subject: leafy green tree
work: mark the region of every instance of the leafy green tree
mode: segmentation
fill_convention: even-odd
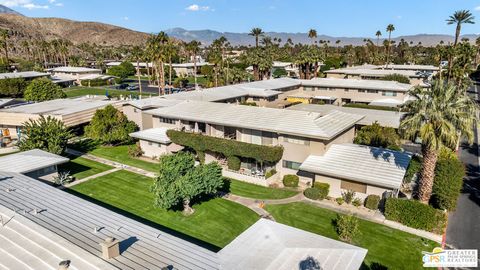
[[[190,153],[181,152],[174,155],[165,155],[160,158],[159,169],[159,173],[151,189],[155,196],[154,205],[164,209],[170,209],[182,204],[185,213],[190,215],[194,211],[190,204],[192,200],[203,195],[214,195],[223,185],[222,168],[216,163],[211,163],[204,165],[195,166],[195,157]]]
[[[132,63],[124,61],[120,65],[109,68],[107,73],[110,75],[118,77],[121,79],[124,79],[135,74],[135,68]]]
[[[390,127],[383,127],[378,124],[378,122],[376,122],[371,125],[365,126],[358,131],[353,143],[364,145],[368,145],[369,146],[386,148],[394,150],[400,150],[400,137],[397,133],[395,129]]]
[[[59,86],[55,84],[47,78],[37,79],[32,81],[26,88],[24,92],[24,99],[28,101],[32,101],[39,102],[57,99],[66,98],[66,95]]]
[[[384,76],[381,80],[388,81],[395,81],[400,83],[409,84],[410,84],[410,79],[404,75],[398,74],[394,73],[396,74],[392,74]]]
[[[400,130],[406,138],[413,140],[420,138],[422,142],[422,152],[423,158],[422,169],[418,189],[418,198],[422,203],[427,204],[431,197],[436,165],[440,149],[445,147],[455,151],[462,136],[466,136],[471,144],[473,140],[473,126],[477,122],[476,115],[478,106],[472,98],[467,95],[465,91],[458,89],[455,85],[441,81],[434,81],[431,88],[424,89],[420,87],[416,87],[408,93],[414,98],[403,106],[406,112],[400,124]]]
[[[89,125],[85,126],[85,134],[92,139],[99,141],[103,144],[112,145],[127,143],[131,141],[129,134],[139,129],[133,121],[129,121],[123,113],[111,105],[107,105],[104,109],[100,109],[96,111]]]
[[[27,87],[28,83],[22,78],[6,78],[8,79],[4,79],[0,80],[0,96],[16,98],[17,97],[22,97],[26,87]]]
[[[73,135],[69,129],[65,126],[63,122],[50,116],[46,117],[42,116],[36,120],[31,119],[23,124],[23,131],[24,133],[19,142],[18,146],[21,151],[36,149],[44,150],[56,154],[62,154],[65,150],[68,141]]]

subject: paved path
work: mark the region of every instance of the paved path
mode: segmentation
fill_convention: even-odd
[[[120,168],[114,168],[97,174],[86,177],[82,179],[76,180],[72,182],[65,185],[63,186],[67,188],[68,188],[87,181],[93,179],[109,174],[118,171],[122,169]]]
[[[155,177],[155,173],[136,167],[131,166],[100,157],[93,155],[68,148],[67,147],[66,152],[67,153],[76,156],[80,156],[84,158],[104,164],[117,168],[123,169],[132,172],[146,176],[151,177]]]

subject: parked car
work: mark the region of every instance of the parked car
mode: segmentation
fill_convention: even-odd
[[[127,89],[125,88],[129,87],[129,85],[125,83],[123,83],[118,85],[117,84],[116,89]]]
[[[131,90],[130,91],[134,90],[138,90],[139,88],[139,86],[137,85],[131,85],[127,87],[127,90]]]

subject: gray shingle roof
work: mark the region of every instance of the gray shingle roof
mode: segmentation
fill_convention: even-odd
[[[310,155],[301,165],[300,169],[306,171],[323,175],[330,176],[372,185],[394,189],[399,189],[412,155],[406,153],[379,148],[353,144],[333,144],[323,156]]]
[[[172,142],[171,141],[165,132],[169,129],[165,128],[150,128],[152,129],[148,129],[139,131],[132,133],[129,134],[131,137],[143,140],[160,143],[164,144],[168,144]]]
[[[122,241],[121,255],[107,261],[112,265],[121,269],[160,269],[169,265],[176,269],[219,269],[218,258],[216,253],[162,231],[143,224],[70,194],[28,177],[19,174],[0,172],[0,204],[14,211],[33,222],[53,232],[86,251],[96,256],[101,257],[100,243],[106,238],[112,236]],[[34,216],[33,209],[44,210]],[[98,231],[94,232],[95,227],[102,228]],[[7,192],[8,188],[14,191]]]
[[[404,113],[392,111],[375,110],[371,109],[356,108],[344,107],[332,105],[301,104],[299,104],[286,108],[289,110],[296,110],[314,112],[319,113],[322,115],[326,115],[332,111],[337,110],[342,112],[356,114],[366,116],[356,124],[363,125],[370,125],[375,122],[378,122],[381,126],[397,128],[399,127],[401,117]]]
[[[185,120],[252,129],[309,137],[324,139],[330,139],[354,125],[358,121],[364,117],[361,115],[351,114],[338,111],[334,111],[322,117],[317,113],[289,110],[218,103],[191,101],[186,101],[173,106],[146,111],[146,113],[162,117]]]
[[[69,159],[64,157],[41,150],[37,149],[15,153],[0,157],[0,171],[20,173],[26,173],[38,170],[44,168],[65,163],[69,161]]]
[[[368,250],[351,245],[271,221],[265,219],[261,219],[219,252],[221,268],[230,270],[235,269],[246,269],[279,270],[302,269],[356,270],[360,267]],[[318,263],[319,268],[302,268],[298,266],[303,262],[307,262],[309,257]]]

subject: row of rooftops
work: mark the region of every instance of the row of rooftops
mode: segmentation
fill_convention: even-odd
[[[400,74],[412,78],[417,78],[428,77],[428,73],[433,73],[440,70],[439,68],[431,65],[399,65],[395,64],[383,65],[374,65],[366,64],[362,65],[336,69],[324,71],[328,74],[340,74],[361,76],[376,77],[382,77],[387,75],[396,74]]]

